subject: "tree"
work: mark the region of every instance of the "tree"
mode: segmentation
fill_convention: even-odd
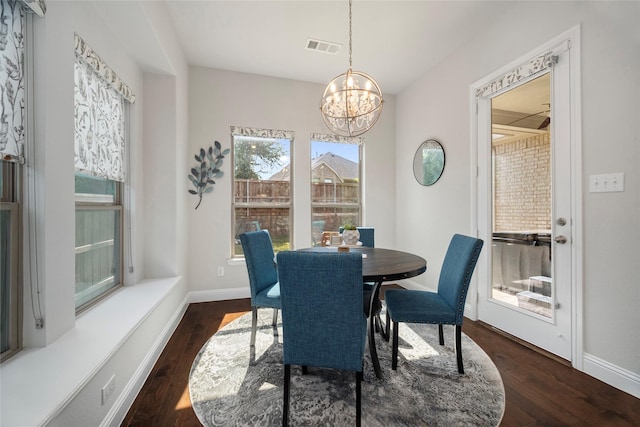
[[[270,141],[271,140],[260,141],[256,139],[244,140],[237,138],[234,144],[234,175],[236,179],[260,179],[260,174],[267,172],[279,164],[281,157],[285,154],[281,145]]]

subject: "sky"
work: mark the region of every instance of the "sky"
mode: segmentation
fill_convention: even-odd
[[[312,157],[315,158],[325,153],[330,152],[353,161],[357,163],[359,159],[359,146],[355,144],[335,143],[331,143],[312,141],[311,150]],[[261,179],[267,179],[290,163],[290,152],[285,148],[289,145],[286,143],[283,144],[286,154],[281,159],[281,163],[280,165],[260,174]]]

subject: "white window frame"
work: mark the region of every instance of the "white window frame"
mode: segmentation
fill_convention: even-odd
[[[310,178],[311,221],[312,239],[313,244],[320,244],[316,236],[313,235],[314,231],[313,222],[316,220],[314,214],[315,208],[334,208],[338,209],[349,208],[357,209],[357,219],[353,225],[362,226],[363,210],[363,205],[362,201],[363,197],[363,151],[364,137],[346,137],[335,135],[312,133],[310,140],[310,162],[313,162],[313,157],[315,154],[313,151],[313,142],[321,142],[335,144],[354,144],[358,146],[358,202],[346,204],[344,203],[322,203],[314,202],[314,185],[320,183],[327,183],[327,178],[322,182],[318,181],[314,181],[313,172],[311,169]],[[338,227],[345,225],[343,224],[337,224],[336,230],[324,228],[327,231],[338,231]]]
[[[293,249],[294,233],[294,205],[293,201],[294,189],[294,168],[293,164],[294,138],[294,132],[289,131],[240,127],[231,126],[231,147],[232,167],[234,170],[232,181],[231,208],[231,258],[239,259],[244,258],[244,254],[236,254],[236,248],[239,243],[237,235],[239,231],[236,222],[236,209],[240,208],[253,209],[288,209],[289,237],[288,247]],[[235,151],[236,137],[248,137],[267,140],[284,139],[289,140],[289,156],[290,160],[289,167],[289,179],[290,185],[288,202],[261,203],[241,202],[236,201],[235,188],[236,188],[235,167]],[[275,234],[270,230],[272,240]]]
[[[11,219],[11,229],[7,246],[3,251],[8,249],[9,259],[7,263],[9,270],[9,287],[4,291],[8,291],[8,317],[9,325],[6,332],[8,336],[8,348],[0,354],[0,361],[5,361],[20,351],[22,344],[22,291],[23,287],[22,274],[22,209],[20,185],[22,168],[20,164],[2,161],[1,171],[2,175],[2,186],[0,208],[1,212],[9,212]]]
[[[76,174],[91,175],[114,182],[115,190],[113,194],[75,193],[76,217],[76,233],[78,233],[78,213],[90,211],[110,211],[114,213],[114,232],[113,239],[78,245],[75,249],[76,261],[76,315],[80,314],[122,287],[124,283],[124,259],[125,245],[123,196],[128,162],[128,149],[130,114],[130,104],[136,100],[133,92],[84,41],[81,37],[75,34],[76,61],[96,75],[94,81],[109,86],[109,90],[115,90],[120,98],[122,107],[119,116],[123,122],[119,122],[124,126],[121,133],[122,139],[104,140],[110,153],[109,157],[96,162],[95,153],[87,151],[87,158],[79,158],[76,146]],[[89,288],[78,290],[79,269],[78,256],[94,251],[103,251],[107,247],[113,247],[115,257],[111,260],[112,276],[106,276],[103,271],[99,273],[102,279],[95,282]],[[93,262],[95,268],[100,268],[100,262]],[[116,163],[108,163],[112,159]],[[86,301],[83,297],[90,296]]]
[[[76,202],[75,204],[76,218],[79,211],[112,211],[116,213],[115,220],[119,224],[113,240],[109,240],[101,241],[75,247],[76,261],[78,255],[93,251],[97,251],[106,247],[114,247],[118,244],[117,255],[117,259],[113,259],[113,265],[117,266],[117,271],[113,271],[113,276],[109,277],[104,280],[94,284],[91,288],[84,290],[79,293],[76,288],[75,296],[77,301],[80,294],[87,294],[106,285],[112,285],[89,300],[79,305],[76,305],[76,315],[80,314],[96,304],[122,287],[124,282],[124,219],[122,197],[124,189],[124,183],[114,181],[115,189],[115,196],[99,194],[76,193]],[[108,282],[109,279],[113,280],[113,284]],[[76,275],[78,274],[77,265],[76,266]]]

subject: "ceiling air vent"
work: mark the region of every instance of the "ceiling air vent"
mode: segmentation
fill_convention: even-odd
[[[307,39],[306,49],[321,52],[335,55],[341,50],[342,45],[335,43],[318,40],[312,39]]]

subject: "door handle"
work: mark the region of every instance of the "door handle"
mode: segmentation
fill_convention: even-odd
[[[555,237],[554,241],[559,244],[563,244],[567,243],[567,239],[566,237],[562,235],[559,235]]]

